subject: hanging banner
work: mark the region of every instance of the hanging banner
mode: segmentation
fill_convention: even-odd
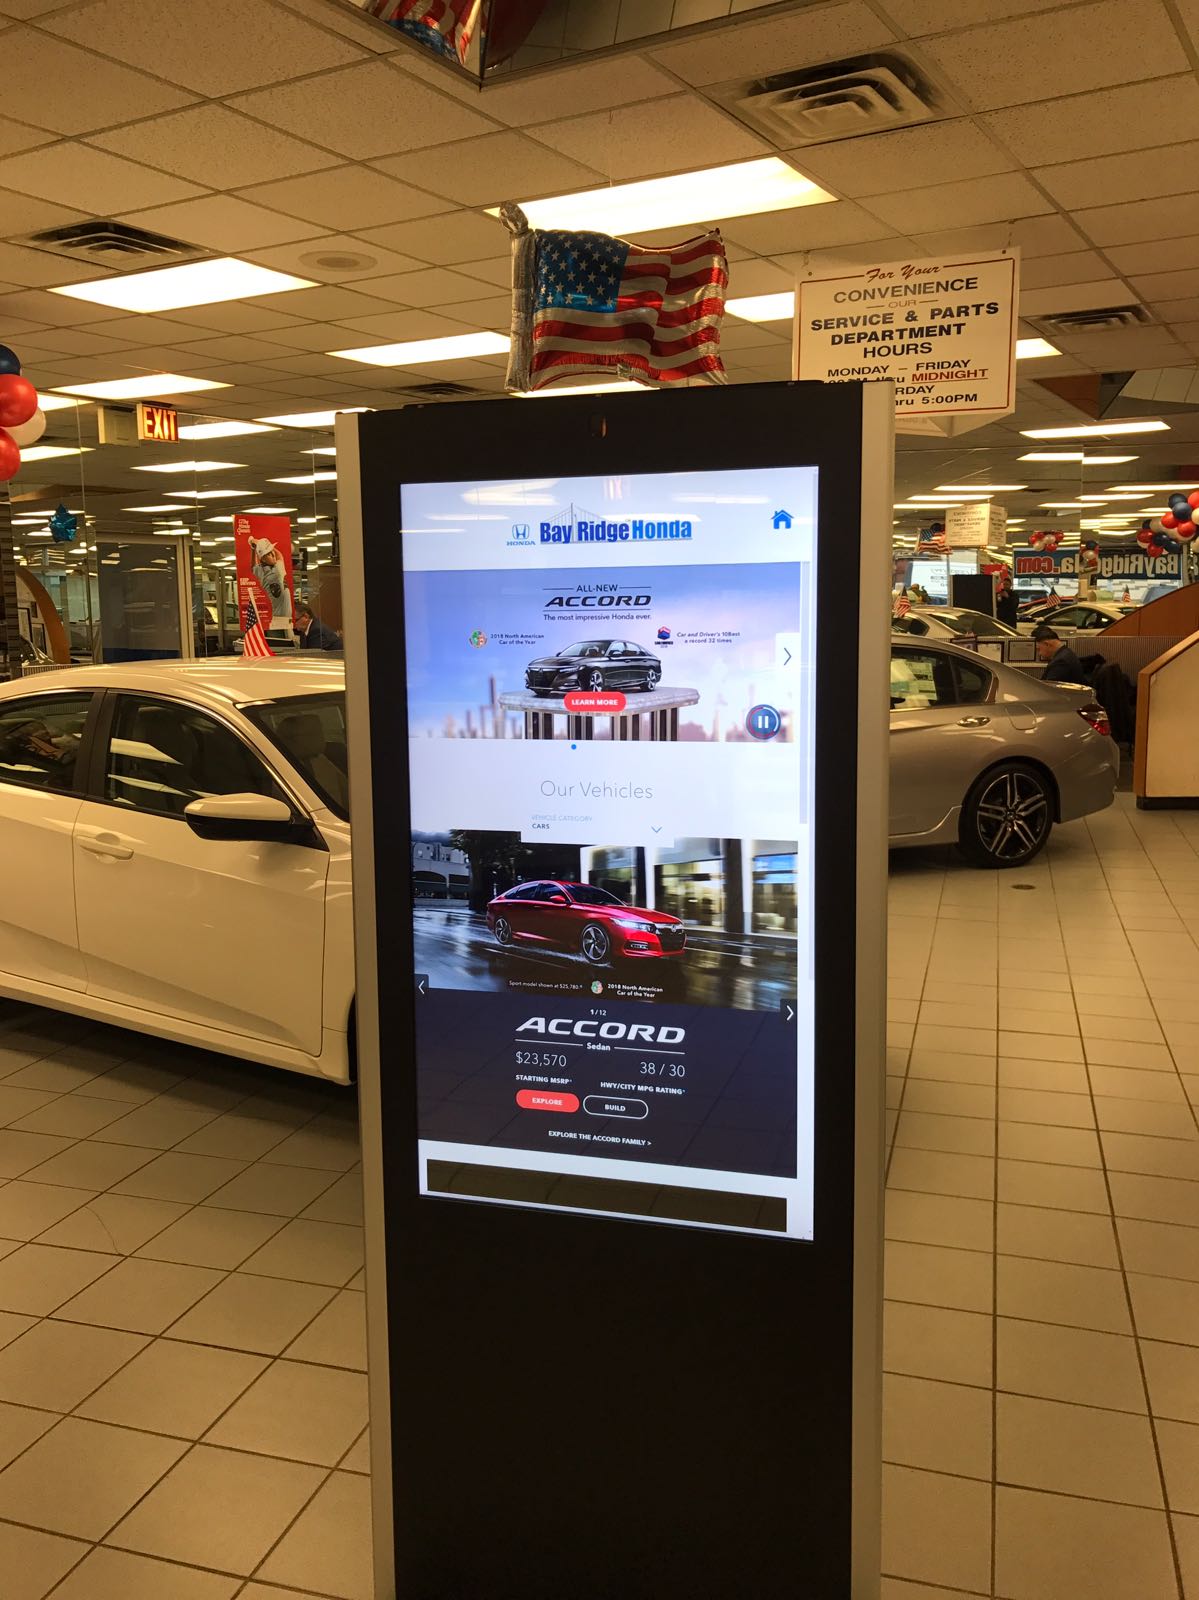
[[[289,516],[246,513],[233,516],[240,628],[244,635],[259,621],[265,630],[290,628],[293,622],[294,592],[291,525]]]
[[[1123,579],[1150,579],[1162,582],[1179,582],[1182,575],[1180,551],[1151,558],[1139,545],[1101,549],[1097,554],[1097,569],[1086,553],[1075,547],[1050,551],[1029,546],[1013,549],[1013,569],[1016,578],[1073,578],[1090,573],[1102,580]]]
[[[832,277],[809,277],[798,282],[795,324],[797,376],[804,381],[894,381],[897,429],[904,432],[959,433],[1011,412],[1015,403],[1015,347],[1019,285],[1018,253],[1013,252],[945,261],[922,259],[881,263]]]

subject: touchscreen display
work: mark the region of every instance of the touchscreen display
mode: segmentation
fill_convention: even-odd
[[[792,468],[404,485],[401,491],[407,672],[420,1184],[426,1194],[803,1240],[813,1238],[813,942],[816,468]]]

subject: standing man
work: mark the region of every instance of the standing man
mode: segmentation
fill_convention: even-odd
[[[1064,643],[1054,629],[1045,624],[1035,629],[1033,633],[1038,659],[1047,664],[1041,681],[1068,683],[1086,686],[1089,680],[1080,660],[1069,646]]]
[[[328,651],[340,651],[343,647],[342,639],[334,630],[321,622],[305,601],[296,604],[295,623],[301,649],[316,649]]]

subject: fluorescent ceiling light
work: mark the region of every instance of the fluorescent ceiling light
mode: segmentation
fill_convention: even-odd
[[[254,422],[242,422],[229,420],[185,425],[181,425],[178,430],[180,439],[194,440],[199,441],[248,435],[275,430],[265,424]]]
[[[402,367],[507,353],[510,343],[508,336],[486,331],[437,338],[330,351],[328,355],[351,361],[386,367]]]
[[[60,286],[50,292],[72,298],[139,313],[153,313],[277,293],[316,286],[314,282],[234,258],[226,257]]]
[[[647,232],[828,202],[835,198],[778,157],[767,158],[676,175],[587,190],[521,204],[532,228],[579,229],[614,234]],[[498,217],[498,207],[488,213]]]
[[[165,504],[126,506],[120,509],[125,512],[152,513],[159,514],[168,512],[177,514],[183,509],[176,504],[167,503]]]
[[[1083,503],[1077,500],[1065,502],[1044,502],[1039,504],[1039,509],[1064,509],[1074,511],[1078,511],[1082,509]]]
[[[729,315],[753,322],[761,322],[790,319],[794,316],[795,298],[794,290],[776,293],[730,299],[725,301],[725,310]]]
[[[77,456],[83,453],[91,453],[92,447],[74,447],[44,446],[21,447],[21,463],[50,459],[60,457]]]
[[[1139,484],[1123,484],[1112,486],[1110,493],[1135,492],[1139,495],[1149,492],[1189,492],[1199,489],[1199,483],[1173,483],[1148,482]]]
[[[220,498],[251,498],[262,491],[244,489],[210,489],[202,491],[180,489],[167,491],[178,497],[198,500]],[[182,508],[176,507],[172,508],[177,511]]]
[[[256,419],[261,423],[298,428],[319,428],[332,427],[337,415],[345,413],[359,413],[372,409],[367,407],[345,407],[329,410],[287,414]]]
[[[203,460],[205,461],[183,461],[136,466],[132,469],[147,472],[183,474],[205,471],[216,471],[232,469],[246,470],[246,464],[232,462]]]
[[[1083,464],[1088,466],[1121,464],[1138,459],[1137,455],[1083,455]]]
[[[1021,461],[1060,462],[1077,462],[1087,465],[1108,465],[1119,464],[1138,459],[1137,455],[1086,455],[1080,451],[1029,452],[1016,458]]]
[[[1016,360],[1034,359],[1055,356],[1061,354],[1060,350],[1043,338],[1032,338],[1016,339]]]
[[[556,383],[545,388],[521,393],[516,397],[526,399],[586,395],[604,393],[639,391],[646,392],[656,386],[628,380],[616,380],[609,382],[582,384]]]
[[[156,398],[167,395],[230,387],[228,383],[169,373],[158,373],[144,376],[110,380],[97,383],[67,384],[55,386],[58,390],[95,399],[123,400]]]
[[[307,485],[322,482],[336,481],[337,475],[336,471],[319,471],[311,474],[270,478],[268,482],[295,485]]]
[[[75,408],[82,402],[64,395],[46,394],[39,394],[38,406],[44,413],[62,409]]]
[[[312,447],[304,449],[299,452],[315,456],[336,456],[336,446],[327,446],[325,447]]]
[[[256,504],[251,509],[254,514],[287,514],[297,509],[292,506],[271,506]]]
[[[1103,438],[1117,435],[1169,431],[1169,424],[1159,420],[1147,421],[1120,421],[1094,425],[1025,430],[1021,430],[1022,436],[1036,439]]]
[[[936,486],[934,493],[956,494],[961,493],[972,493],[984,491],[989,493],[1002,492],[1015,492],[1028,488],[1023,484],[984,484],[972,483],[959,486],[948,485]]]

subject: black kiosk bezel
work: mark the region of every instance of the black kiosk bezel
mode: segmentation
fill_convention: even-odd
[[[556,405],[497,401],[411,407],[341,419],[338,446],[359,971],[357,1033],[364,1126],[378,1600],[769,1600],[862,1600],[878,1592],[878,1352],[883,1054],[884,890],[886,581],[890,519],[890,385],[787,383],[557,398]],[[400,484],[793,466],[818,466],[817,650],[816,941],[815,1240],[806,1242],[421,1195],[418,1184],[412,925]]]

